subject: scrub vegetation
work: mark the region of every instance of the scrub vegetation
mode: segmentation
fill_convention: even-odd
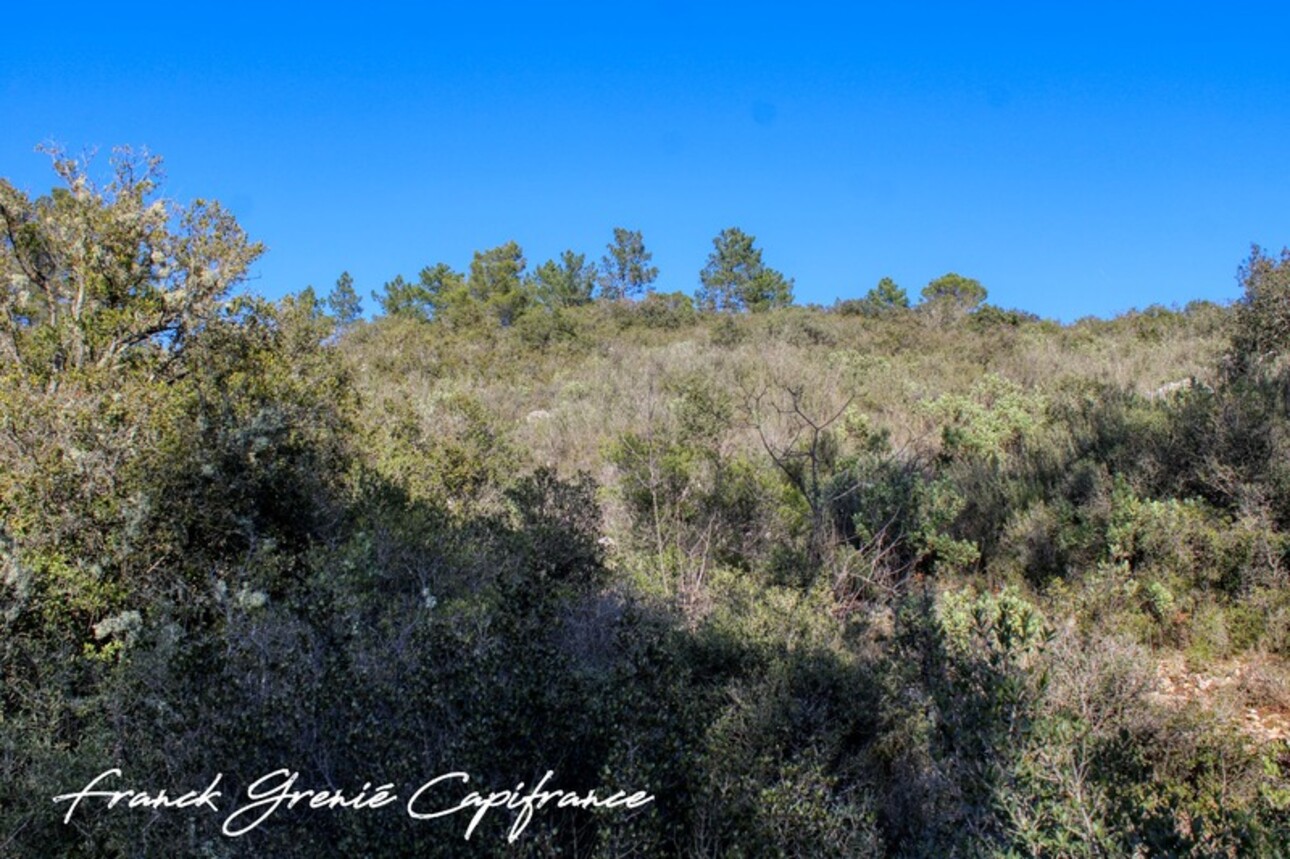
[[[60,186],[36,200],[0,180],[0,852],[13,857],[452,856],[1281,856],[1290,850],[1290,260],[1253,247],[1239,273],[1245,297],[1231,306],[1196,303],[1062,325],[989,304],[981,282],[950,272],[911,297],[891,279],[830,308],[793,306],[791,279],[766,265],[751,234],[723,229],[691,295],[657,293],[644,236],[619,227],[598,265],[575,251],[531,268],[516,242],[476,253],[467,273],[437,263],[368,294],[344,274],[326,298],[309,289],[276,302],[232,295],[261,250],[216,203],[166,201],[157,160],[121,151],[102,185],[83,164],[54,152]],[[221,772],[226,797],[282,766],[299,772],[302,785],[352,792],[387,781],[403,798],[435,774],[466,771],[472,790],[504,790],[543,776],[569,791],[647,790],[657,799],[634,812],[544,808],[511,845],[512,812],[492,810],[466,842],[467,813],[423,822],[396,811],[284,810],[237,839],[201,810],[111,809],[88,799],[67,824],[51,797],[78,789],[112,766],[133,786],[199,791]]]

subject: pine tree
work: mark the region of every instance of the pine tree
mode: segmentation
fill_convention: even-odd
[[[792,281],[785,279],[781,273],[764,265],[761,250],[754,246],[755,238],[737,228],[727,228],[713,240],[714,249],[700,275],[701,285],[696,297],[701,308],[708,311],[735,312],[746,310],[757,312],[790,305],[792,301]]]
[[[326,303],[336,320],[337,326],[342,330],[349,328],[361,318],[362,309],[359,297],[354,288],[354,282],[351,275],[346,271],[341,274],[332,290],[327,297]]]
[[[601,259],[599,281],[601,299],[618,300],[624,298],[638,298],[647,292],[658,275],[658,268],[648,265],[653,255],[645,249],[641,232],[615,227],[614,232],[614,241],[607,246],[609,252]]]

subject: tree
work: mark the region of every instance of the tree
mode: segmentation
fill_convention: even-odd
[[[333,289],[327,297],[326,304],[333,314],[340,329],[347,329],[360,319],[362,311],[361,303],[357,293],[354,288],[352,276],[345,270],[339,277]]]
[[[887,316],[895,312],[908,309],[910,305],[907,293],[889,277],[883,277],[874,288],[870,289],[863,298],[842,300],[835,303],[834,311],[846,315],[859,315],[872,318]]]
[[[523,286],[523,274],[526,264],[521,248],[516,242],[511,241],[490,250],[475,253],[470,268],[467,286],[470,297],[481,304],[487,313],[494,315],[503,327],[511,325],[524,309],[527,299]]]
[[[1237,306],[1236,322],[1228,359],[1230,369],[1239,376],[1270,365],[1290,347],[1290,248],[1283,248],[1279,260],[1267,254],[1256,244],[1251,247],[1250,257],[1240,267],[1238,277],[1245,291]]]
[[[531,285],[534,296],[540,303],[552,308],[577,306],[590,303],[596,283],[596,270],[594,265],[586,263],[585,256],[566,249],[558,262],[550,259],[535,270]]]
[[[407,282],[402,275],[397,275],[393,280],[385,283],[381,293],[373,291],[372,296],[380,305],[383,315],[413,318],[428,322],[433,316],[433,303],[430,295],[420,284]]]
[[[441,262],[431,266],[423,267],[419,273],[418,286],[426,296],[426,301],[433,318],[458,326],[467,325],[477,321],[478,313],[467,289],[465,276],[448,265]]]
[[[910,305],[908,296],[905,290],[897,285],[890,277],[883,277],[874,288],[867,293],[865,298],[872,306],[880,312],[884,312],[896,309],[907,309]]]
[[[951,322],[962,318],[984,302],[987,296],[987,290],[980,282],[951,272],[930,282],[921,292],[924,305],[942,322]]]
[[[705,311],[732,311],[749,310],[754,312],[791,305],[792,299],[792,281],[785,279],[781,273],[763,265],[761,250],[754,246],[755,238],[737,228],[727,228],[714,239],[714,249],[700,275],[701,287],[697,294],[698,302]]]
[[[836,539],[832,505],[855,490],[848,486],[834,495],[831,479],[838,459],[837,439],[831,427],[841,419],[852,402],[850,397],[838,408],[818,414],[806,406],[806,390],[804,385],[777,384],[776,388],[763,384],[753,388],[743,387],[744,407],[748,422],[756,432],[766,453],[809,507],[811,531],[809,550],[813,562],[818,563],[827,556]]]
[[[870,317],[886,316],[898,311],[907,310],[910,305],[909,298],[905,290],[896,284],[894,280],[889,277],[883,277],[856,305],[856,310],[851,311]]]
[[[407,281],[400,275],[383,286],[383,294],[373,293],[373,297],[380,303],[383,313],[388,316],[402,316],[428,321],[432,319],[445,319],[459,323],[460,311],[469,301],[463,276],[444,263],[422,268],[417,282],[413,283]]]
[[[110,369],[138,350],[148,348],[174,354],[183,348],[190,334],[215,315],[232,287],[241,282],[264,246],[250,242],[236,220],[215,201],[196,200],[185,208],[157,195],[163,178],[160,158],[125,148],[113,150],[111,182],[100,188],[88,175],[88,159],[75,160],[52,148],[46,150],[65,186],[33,201],[5,180],[0,180],[0,332],[0,359],[46,374],[54,386],[61,374],[85,368]]]
[[[609,253],[602,258],[598,282],[600,286],[600,297],[609,300],[617,300],[623,298],[638,298],[647,291],[658,275],[658,268],[648,265],[653,255],[645,249],[641,232],[615,227],[614,232],[614,241],[607,246]]]

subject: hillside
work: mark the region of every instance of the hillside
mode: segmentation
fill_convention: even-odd
[[[442,268],[431,312],[408,312],[388,285],[382,313],[367,322],[306,291],[278,302],[226,296],[260,251],[218,207],[173,220],[147,204],[155,188],[128,171],[100,195],[60,192],[33,202],[2,183],[4,303],[0,400],[0,518],[3,708],[0,726],[0,854],[23,856],[460,856],[963,856],[1276,855],[1290,848],[1290,592],[1285,579],[1290,530],[1290,258],[1250,254],[1239,304],[1160,308],[1062,325],[973,300],[959,307],[932,290],[917,306],[857,300],[828,308],[787,306],[782,276],[740,306],[650,293],[544,301],[531,279],[485,294]],[[52,805],[113,765],[134,785],[199,790],[219,774],[230,797],[281,766],[330,791],[388,782],[402,798],[435,774],[462,771],[481,792],[537,782],[547,770],[566,790],[644,790],[656,798],[638,810],[538,809],[512,846],[513,810],[494,808],[464,840],[470,814],[426,821],[395,813],[276,808],[265,824],[231,838],[218,817],[195,810]]]

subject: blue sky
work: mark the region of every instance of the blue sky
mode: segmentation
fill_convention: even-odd
[[[1193,299],[1230,300],[1240,295],[1234,272],[1254,242],[1277,250],[1290,240],[1290,61],[1283,47],[1290,11],[1274,4],[995,6],[642,2],[463,6],[315,5],[306,17],[275,11],[268,4],[18,5],[6,11],[7,42],[0,58],[0,174],[32,193],[47,192],[55,177],[33,146],[49,139],[70,148],[142,145],[166,157],[170,196],[219,198],[268,249],[249,288],[272,297],[313,284],[324,292],[348,268],[362,293],[440,260],[464,270],[474,251],[515,239],[533,266],[569,247],[598,260],[616,225],[641,230],[661,272],[658,289],[692,292],[716,233],[735,225],[756,236],[766,262],[794,278],[799,303],[859,296],[887,275],[913,294],[948,270],[980,279],[995,303],[1065,320]]]

